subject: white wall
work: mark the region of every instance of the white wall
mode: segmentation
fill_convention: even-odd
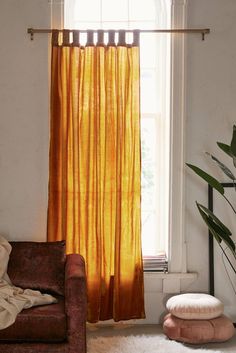
[[[232,127],[236,120],[236,47],[235,43],[236,31],[236,0],[189,0],[188,17],[188,27],[210,27],[212,33],[206,36],[204,43],[189,36],[187,54],[187,122],[186,157],[187,161],[198,165],[217,177],[221,181],[228,181],[209,160],[203,153],[208,150],[233,170],[232,161],[216,146],[216,141],[221,141],[230,144],[232,133]],[[201,220],[195,205],[195,199],[207,206],[207,185],[196,176],[188,169],[186,181],[186,234],[188,254],[188,270],[199,272],[198,280],[194,282],[191,289],[197,291],[208,291],[208,237],[206,228]],[[231,316],[234,322],[236,318],[235,297],[222,265],[222,260],[219,256],[216,263],[217,269],[215,294],[225,303],[225,313]],[[222,200],[224,211],[230,212],[228,205]],[[216,214],[224,220],[223,212]],[[218,265],[222,268],[219,272]]]
[[[236,117],[236,47],[235,43],[236,31],[236,0],[189,0],[188,15],[188,27],[210,27],[211,33],[205,37],[205,42],[193,37],[188,36],[187,59],[187,95],[186,100],[187,104],[186,123],[187,127],[186,132],[186,158],[188,162],[195,163],[217,177],[221,181],[225,180],[203,153],[208,150],[231,167],[230,161],[216,145],[216,141],[230,143],[232,134],[232,127]],[[195,199],[207,206],[207,185],[203,182],[189,170],[187,170],[186,185],[186,234],[188,254],[188,271],[198,271],[199,278],[191,289],[204,291],[208,291],[208,241],[207,230],[200,218],[195,205]]]
[[[1,111],[0,116],[0,232],[9,239],[16,240],[46,240],[47,190],[48,168],[48,112],[49,106],[48,83],[48,42],[46,36],[38,36],[36,41],[31,41],[29,36],[26,32],[28,27],[50,27],[50,3],[46,0],[0,0],[0,107]]]
[[[46,35],[38,35],[34,42],[30,40],[26,30],[29,26],[50,28],[50,0],[0,0],[0,105],[1,109],[0,120],[0,232],[9,239],[24,240],[46,240],[47,193],[48,173],[49,110],[48,71],[48,41]],[[230,142],[232,125],[235,120],[236,106],[236,0],[189,0],[188,19],[188,27],[211,27],[211,34],[206,36],[205,42],[201,41],[199,35],[189,35],[187,42],[187,65],[186,154],[187,161],[199,164],[204,168],[209,168],[203,151],[217,152],[215,140]],[[207,204],[207,186],[189,171],[187,171],[186,186],[186,236],[188,255],[188,271],[199,272],[199,278],[181,290],[198,291],[208,291],[208,244],[207,231],[201,221],[194,204],[195,199]],[[156,322],[163,311],[166,295],[162,295],[162,285],[158,284],[149,287],[145,298],[151,298],[148,304],[148,315],[152,315],[151,321]],[[219,151],[222,161],[226,160]]]

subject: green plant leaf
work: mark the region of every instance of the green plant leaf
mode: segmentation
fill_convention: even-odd
[[[200,214],[207,226],[211,233],[219,244],[223,241],[222,240],[216,232],[211,227],[209,224],[208,219],[208,217],[202,210],[199,206],[197,202],[196,203]]]
[[[231,151],[234,157],[235,156],[236,158],[236,127],[234,124],[233,129],[233,133],[230,147]]]
[[[194,172],[208,183],[212,188],[216,189],[219,193],[223,195],[224,193],[224,189],[222,185],[213,177],[201,169],[194,165],[187,163],[186,164],[187,166],[191,168]]]
[[[218,147],[222,150],[228,155],[231,157],[233,157],[233,156],[230,146],[226,144],[221,142],[217,142]]]
[[[197,207],[201,209],[206,215],[212,218],[215,223],[219,225],[219,227],[221,227],[225,233],[225,234],[229,234],[227,235],[232,236],[232,232],[225,226],[213,212],[204,206],[198,203],[197,202]]]
[[[229,168],[226,166],[215,157],[211,154],[207,152],[205,153],[210,156],[212,159],[212,160],[216,162],[216,163],[224,173],[225,174],[232,180],[234,181],[236,179],[235,177]]]
[[[221,243],[222,240],[226,244],[228,248],[229,247],[233,254],[234,252],[235,254],[235,245],[234,243],[228,234],[226,234],[224,230],[225,227],[225,225],[223,229],[219,224],[223,224],[222,222],[218,220],[221,223],[215,223],[212,217],[207,215],[202,209],[203,206],[197,203],[197,206],[200,213],[202,217],[209,229],[212,235],[214,236],[218,243]]]
[[[219,238],[221,238],[230,249],[234,252],[235,252],[235,245],[231,238],[223,232],[223,230],[216,224],[214,222],[212,219],[213,218],[208,217],[207,222],[208,222],[208,226],[212,233],[213,230],[216,234],[217,234]]]

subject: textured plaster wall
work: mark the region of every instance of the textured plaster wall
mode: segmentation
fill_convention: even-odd
[[[236,0],[189,0],[188,13],[188,27],[210,27],[211,31],[204,42],[192,37],[188,37],[187,56],[186,121],[186,161],[197,164],[216,176],[220,181],[224,181],[224,177],[207,158],[204,152],[210,151],[231,167],[230,160],[216,147],[216,141],[230,143],[233,123],[236,122],[236,47],[235,43],[236,31]],[[186,230],[188,271],[198,271],[199,278],[191,289],[208,291],[208,242],[207,231],[200,218],[195,205],[195,199],[207,206],[207,185],[187,169],[186,174]]]
[[[32,42],[26,32],[27,27],[50,27],[51,15],[51,5],[49,0],[0,0],[0,165],[0,233],[12,240],[46,240],[46,232],[48,169],[49,119],[49,60],[48,41],[45,35],[38,35],[36,40]],[[188,27],[211,27],[211,33],[203,43],[198,35],[187,36],[186,136],[186,160],[207,168],[209,164],[204,155],[204,151],[211,151],[217,154],[215,141],[219,140],[229,142],[233,123],[236,115],[236,0],[188,0]],[[208,291],[208,242],[206,229],[201,222],[194,204],[195,199],[203,203],[207,203],[207,187],[186,169],[186,224],[187,262],[188,270],[200,273],[197,279],[184,290],[197,291]],[[164,309],[165,296],[161,294],[162,287],[158,279],[155,287],[147,285],[146,290],[148,322],[157,322]],[[214,172],[214,168],[210,166],[209,171]],[[221,160],[226,161],[222,153]]]
[[[20,240],[45,240],[46,234],[47,194],[48,164],[48,113],[49,105],[48,82],[48,41],[46,36],[38,36],[36,41],[30,41],[29,36],[26,32],[28,27],[50,27],[50,3],[46,0],[0,0],[0,7],[0,133],[0,232],[9,239]]]

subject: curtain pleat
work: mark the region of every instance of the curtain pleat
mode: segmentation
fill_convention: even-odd
[[[139,46],[125,44],[123,33],[119,45],[115,45],[113,31],[109,36],[110,45],[103,45],[103,33],[99,33],[97,46],[93,44],[93,33],[90,31],[88,41],[85,47],[80,46],[78,33],[75,34],[72,44],[68,43],[69,37],[67,33],[63,37],[63,46],[57,43],[58,33],[53,33],[51,82],[51,116],[48,227],[48,241],[66,239],[67,253],[79,253],[85,258],[87,275],[88,307],[88,321],[95,322],[112,318],[116,321],[137,318],[144,318],[143,271],[142,263],[140,226],[141,222],[140,205],[141,194],[140,135],[139,88]]]

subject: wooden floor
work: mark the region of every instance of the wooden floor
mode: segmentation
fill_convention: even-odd
[[[87,324],[87,332],[89,337],[100,336],[106,337],[106,336],[110,337],[111,336],[121,335],[121,334],[125,336],[132,335],[143,335],[141,334],[152,335],[160,334],[162,333],[162,329],[161,325],[143,325],[139,324],[135,325],[131,324],[123,324],[125,323],[119,324],[112,325]]]

